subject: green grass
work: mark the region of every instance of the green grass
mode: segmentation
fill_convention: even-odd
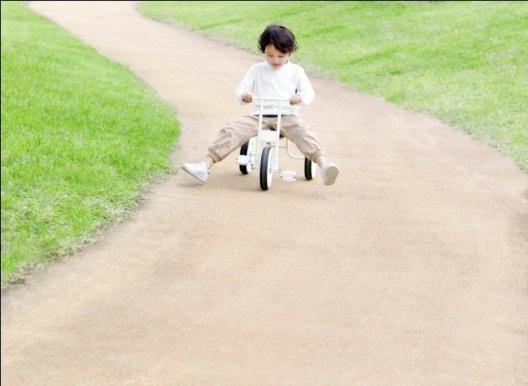
[[[17,280],[25,270],[48,260],[71,253],[84,243],[90,241],[103,226],[122,220],[128,211],[138,205],[142,191],[148,182],[170,171],[170,154],[179,132],[179,126],[174,112],[126,68],[103,57],[52,23],[28,10],[23,3],[1,2],[1,128],[2,284]]]
[[[281,23],[290,27],[296,34],[300,47],[293,60],[318,73],[335,79],[370,94],[379,96],[391,102],[438,118],[445,122],[458,127],[513,157],[524,171],[528,170],[528,3],[518,2],[226,2],[155,2],[140,2],[138,9],[149,17],[190,27],[210,36],[257,53],[257,37],[268,23]]]

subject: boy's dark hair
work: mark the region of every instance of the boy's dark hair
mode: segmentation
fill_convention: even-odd
[[[268,25],[265,30],[261,34],[258,42],[260,50],[264,53],[265,47],[271,44],[278,50],[283,53],[292,53],[298,48],[295,37],[292,31],[285,27],[280,25]]]

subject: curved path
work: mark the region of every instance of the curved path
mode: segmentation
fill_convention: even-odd
[[[2,383],[6,385],[124,385],[255,384],[278,385],[521,385],[528,379],[527,202],[528,179],[510,159],[435,120],[401,109],[330,81],[311,76],[318,95],[313,105],[302,114],[317,131],[331,158],[342,167],[337,184],[327,188],[319,181],[277,182],[269,192],[260,192],[256,175],[240,176],[232,156],[214,168],[208,184],[203,187],[179,171],[153,187],[130,220],[104,231],[97,242],[71,258],[34,274],[24,286],[12,288],[2,294]],[[177,110],[184,130],[173,157],[174,164],[202,157],[209,142],[224,123],[248,110],[233,102],[233,89],[243,74],[259,57],[141,17],[131,3],[92,2],[70,3],[30,3],[30,7],[54,21],[108,57],[128,66]],[[301,165],[294,162],[290,166],[301,173]]]

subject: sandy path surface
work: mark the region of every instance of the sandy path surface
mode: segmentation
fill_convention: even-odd
[[[511,160],[435,120],[396,107],[331,82],[311,76],[318,97],[302,116],[316,129],[330,157],[342,167],[338,183],[328,188],[320,181],[276,182],[269,192],[260,192],[257,175],[240,176],[233,155],[215,167],[207,185],[202,186],[179,171],[153,187],[132,219],[103,232],[98,242],[62,263],[56,263],[33,275],[26,284],[2,293],[2,385],[129,385],[249,384],[283,385],[528,385],[527,197],[528,179]],[[141,18],[131,3],[98,2],[70,3],[35,2],[29,6],[64,27],[108,57],[129,67],[177,110],[184,130],[173,157],[174,164],[202,157],[209,142],[224,123],[249,111],[233,102],[233,90],[249,66],[261,58],[199,37],[186,31]],[[300,174],[303,166],[294,160],[290,166]]]

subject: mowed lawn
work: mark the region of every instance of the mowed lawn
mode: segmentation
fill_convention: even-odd
[[[33,13],[21,2],[1,2],[1,128],[2,284],[20,280],[25,270],[48,260],[68,254],[92,239],[103,226],[120,221],[132,207],[136,206],[147,183],[171,170],[169,155],[180,131],[174,112],[126,68],[103,57],[49,21]]]
[[[524,171],[528,171],[528,3],[520,2],[253,2],[172,2],[150,1],[140,3],[138,9],[146,15],[159,20],[186,26],[226,42],[257,52],[257,37],[268,23],[279,23],[290,27],[297,36],[301,48],[292,59],[314,72],[333,78],[369,94],[379,96],[391,102],[434,117],[455,126],[488,143],[514,158]]]

